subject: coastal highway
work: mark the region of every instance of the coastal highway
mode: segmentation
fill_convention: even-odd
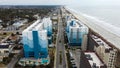
[[[60,11],[59,9],[58,14],[58,32],[56,42],[56,50],[55,59],[55,63],[54,68],[67,68],[67,61],[65,52],[64,39],[64,30],[62,21]]]

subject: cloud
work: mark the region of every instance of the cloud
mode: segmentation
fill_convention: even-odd
[[[8,0],[0,0],[0,4],[2,2],[6,2]]]
[[[0,5],[63,5],[76,6],[81,6],[86,5],[84,6],[89,5],[87,6],[92,5],[120,5],[120,0],[0,0]]]
[[[7,5],[5,4],[9,5],[7,4],[12,5],[39,5],[50,4],[54,4],[54,1],[50,0],[0,0],[0,4],[4,4]],[[52,2],[51,3],[51,1],[52,1]]]
[[[7,5],[5,4],[10,5],[69,5],[73,3],[77,3],[78,0],[0,0],[0,5]]]

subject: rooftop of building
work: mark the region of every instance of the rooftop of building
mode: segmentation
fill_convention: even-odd
[[[67,25],[71,31],[72,28],[73,30],[73,32],[80,31],[81,32],[85,32],[83,33],[88,34],[89,31],[88,27],[83,24],[82,23],[82,22],[76,19],[72,19],[67,21]]]
[[[26,31],[31,31],[35,26],[39,24],[41,20],[39,18],[38,20],[33,23],[33,24],[26,28],[23,32]]]
[[[52,22],[50,17],[46,17],[45,18],[44,17],[42,21],[43,23],[46,22]]]
[[[77,28],[81,27],[82,28],[87,28],[82,22],[78,20],[73,18],[73,19],[67,21],[70,22],[70,27]]]
[[[48,22],[46,23],[51,22],[52,22],[50,18],[51,17],[44,17],[46,18],[41,19],[43,20],[39,19],[36,21],[22,32],[27,31],[33,31],[38,30],[42,30],[44,26],[43,27],[43,23],[44,23]],[[49,24],[45,24],[47,25]]]
[[[11,46],[7,43],[1,43],[0,45],[0,49],[9,48]]]
[[[88,60],[91,66],[91,67],[96,66],[97,67],[104,66],[103,62],[102,62],[96,54],[97,53],[91,52],[84,52],[86,57]]]
[[[105,47],[107,49],[113,48],[111,47],[100,38],[94,35],[92,35],[92,39],[93,37],[94,41],[98,42],[96,43],[98,44]]]

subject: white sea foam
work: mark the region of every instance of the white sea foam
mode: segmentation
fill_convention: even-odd
[[[100,26],[108,31],[110,31],[110,32],[115,34],[119,36],[120,36],[120,28],[106,22],[98,19],[98,18],[85,14],[82,14],[83,16],[87,18],[87,19],[91,21],[95,24]]]

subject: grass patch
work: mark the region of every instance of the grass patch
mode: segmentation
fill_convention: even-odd
[[[2,37],[6,37],[12,33],[13,32],[2,32],[4,33],[0,33],[1,38]]]
[[[3,62],[2,63],[6,65],[10,62],[12,58],[8,57],[4,57],[3,60]]]
[[[6,65],[1,62],[0,63],[0,67],[5,67]]]

